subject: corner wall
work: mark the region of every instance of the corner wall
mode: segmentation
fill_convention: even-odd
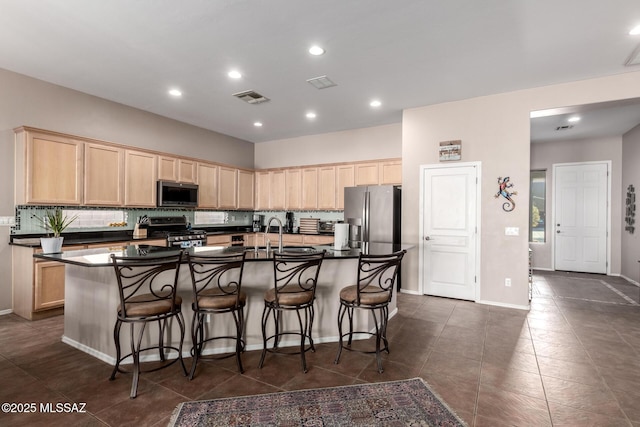
[[[402,157],[402,124],[395,124],[313,135],[294,138],[257,143],[255,147],[255,169],[262,169],[328,163],[351,162],[366,160]]]
[[[545,232],[546,241],[542,243],[529,243],[533,253],[533,268],[552,269],[552,234],[553,228],[551,223],[553,204],[553,164],[610,160],[612,165],[611,176],[611,261],[610,272],[614,275],[619,275],[621,271],[621,234],[624,227],[622,223],[624,214],[621,209],[624,202],[622,186],[622,136],[617,137],[601,138],[567,141],[554,141],[531,144],[531,170],[539,170],[546,169],[546,193],[545,197],[547,226]]]
[[[493,304],[521,307],[528,307],[528,216],[530,149],[530,112],[543,109],[640,97],[640,73],[636,72],[601,78],[543,87],[406,110],[403,115],[403,243],[419,245],[419,167],[423,164],[437,164],[439,141],[462,139],[462,162],[482,161],[481,210],[481,255],[480,300]],[[509,213],[502,211],[501,204],[492,197],[497,191],[497,177],[509,176],[515,185],[517,209]],[[418,291],[418,251],[411,251],[403,265],[403,276],[408,291]],[[505,236],[505,227],[519,227],[520,236]],[[506,277],[512,278],[512,285],[509,289],[503,284]]]
[[[640,124],[633,129],[625,134],[622,139],[622,190],[623,204],[626,197],[627,188],[630,184],[634,186],[636,197],[636,204],[635,229],[633,234],[623,230],[626,224],[624,220],[625,214],[624,208],[621,214],[622,220],[621,259],[621,275],[637,283],[640,283],[640,171],[638,163],[640,157]]]

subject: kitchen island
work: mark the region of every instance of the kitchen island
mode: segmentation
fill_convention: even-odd
[[[115,363],[116,352],[113,337],[113,328],[119,303],[118,288],[114,270],[110,262],[110,255],[147,258],[177,254],[180,249],[145,245],[129,245],[70,251],[57,254],[35,254],[33,257],[65,263],[65,301],[63,342],[111,364]],[[297,251],[325,251],[326,255],[319,274],[315,305],[316,313],[313,329],[314,343],[338,341],[337,318],[339,303],[339,293],[342,288],[356,282],[358,257],[361,250],[334,251],[330,245],[291,249]],[[264,292],[273,286],[272,252],[240,247],[205,246],[184,249],[198,255],[219,255],[247,251],[242,287],[248,298],[245,314],[245,341],[247,350],[262,349],[261,321]],[[191,309],[192,291],[188,266],[184,264],[180,268],[178,293],[183,299],[182,309],[187,327],[182,356],[188,357],[192,345],[190,325],[193,313]],[[234,323],[223,316],[217,316],[208,326],[217,335],[233,335]],[[370,244],[365,250],[371,254],[389,253],[406,248],[398,245],[384,244]],[[373,330],[374,325],[366,313],[357,313],[356,324],[360,330]],[[208,347],[208,353],[225,353],[234,351],[234,343],[221,342],[217,347]],[[179,339],[178,323],[173,321],[170,339],[175,342]],[[122,328],[121,339],[123,346],[129,346],[129,328]],[[285,322],[285,329],[295,329],[298,321],[291,316],[291,323]],[[396,313],[395,293],[390,308],[390,318]],[[154,329],[145,334],[145,339],[158,339]],[[281,342],[280,346],[292,346],[300,344],[294,340]],[[157,354],[150,355],[144,361],[157,360]]]

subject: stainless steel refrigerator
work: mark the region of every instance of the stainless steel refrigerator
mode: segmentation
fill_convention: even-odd
[[[361,187],[346,187],[344,195],[344,219],[350,226],[349,243],[351,247],[365,247],[369,244],[378,243],[386,243],[399,245],[401,241],[401,188],[396,186],[363,186]]]

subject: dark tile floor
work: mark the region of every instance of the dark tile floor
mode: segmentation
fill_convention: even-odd
[[[618,278],[594,275],[544,272],[536,275],[530,312],[440,298],[400,294],[399,314],[389,322],[391,353],[385,357],[383,375],[376,372],[373,356],[346,352],[338,365],[332,364],[337,344],[318,345],[317,352],[309,355],[309,373],[301,373],[298,356],[268,356],[263,369],[257,369],[259,354],[251,351],[244,355],[245,375],[236,373],[233,359],[199,364],[196,378],[190,382],[182,376],[177,366],[142,376],[137,399],[129,400],[130,376],[120,376],[114,381],[108,381],[111,367],[62,343],[62,317],[29,323],[13,315],[0,316],[0,402],[35,403],[86,403],[87,413],[23,414],[0,414],[0,426],[66,425],[165,426],[174,408],[182,401],[401,379],[419,376],[425,379],[463,419],[473,426],[640,426],[640,321],[639,288]]]

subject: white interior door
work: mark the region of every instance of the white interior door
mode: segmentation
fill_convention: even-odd
[[[446,166],[422,166],[421,171],[421,207],[420,280],[424,294],[476,301],[479,297],[477,290],[476,269],[478,253],[478,191],[479,163]]]
[[[603,162],[599,163],[573,164],[567,165],[554,165],[554,229],[555,233],[554,258],[556,270],[607,274],[608,174],[609,164]]]

